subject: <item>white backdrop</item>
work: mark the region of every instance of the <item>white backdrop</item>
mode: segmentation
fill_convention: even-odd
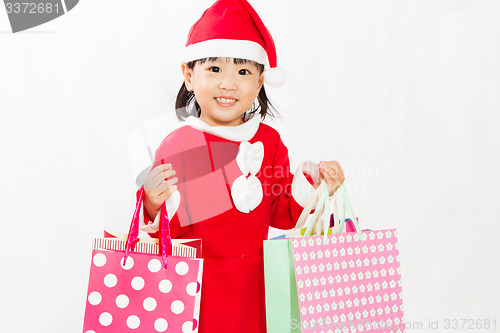
[[[289,78],[284,87],[267,90],[282,117],[269,123],[278,129],[289,150],[293,171],[301,160],[338,160],[343,165],[352,202],[363,226],[372,229],[398,227],[399,233],[405,315],[410,331],[447,332],[446,319],[474,319],[473,331],[491,332],[495,329],[477,329],[479,320],[495,320],[500,331],[500,299],[499,238],[500,136],[500,1],[278,1],[252,0],[254,6],[273,35],[277,45],[279,63],[287,67]],[[0,93],[1,201],[0,332],[81,332],[90,262],[91,240],[105,228],[126,231],[133,211],[136,188],[129,155],[128,138],[135,128],[149,119],[162,115],[172,116],[174,99],[181,83],[180,58],[189,28],[212,1],[98,1],[84,0],[65,16],[26,32],[11,34],[5,10],[0,9]],[[438,322],[437,329],[428,328],[429,321]]]

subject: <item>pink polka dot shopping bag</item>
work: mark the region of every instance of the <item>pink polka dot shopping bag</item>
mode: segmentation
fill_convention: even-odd
[[[323,182],[305,208],[294,231],[283,238],[264,241],[264,256],[267,332],[284,333],[299,332],[306,333],[355,332],[404,332],[405,325],[403,317],[402,292],[397,234],[395,229],[379,230],[361,230],[349,202],[343,184],[335,194],[334,207],[344,207],[339,215],[336,209],[334,227],[330,228],[329,223],[319,223],[319,216],[323,213],[323,221],[329,221],[330,209],[328,189]],[[346,211],[351,219],[346,222],[345,215]],[[314,214],[309,215],[311,209],[316,205]],[[347,232],[342,232],[347,224]],[[316,235],[310,236],[315,231]]]
[[[164,332],[184,333],[198,331],[199,310],[200,306],[203,263],[203,259],[167,255],[173,252],[165,204],[161,206],[160,233],[160,254],[133,252],[138,241],[139,215],[144,192],[141,187],[137,206],[131,225],[124,251],[108,249],[93,249],[83,330],[84,333],[104,333],[141,332],[145,333]]]

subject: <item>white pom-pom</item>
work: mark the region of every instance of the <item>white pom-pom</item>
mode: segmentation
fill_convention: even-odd
[[[273,87],[279,87],[283,85],[286,80],[286,72],[285,68],[281,67],[277,67],[273,68],[269,68],[264,71],[264,79],[265,83]]]

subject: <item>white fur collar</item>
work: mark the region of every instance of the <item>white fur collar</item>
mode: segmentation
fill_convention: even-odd
[[[186,119],[183,125],[185,124],[197,129],[201,130],[214,135],[224,138],[228,140],[241,142],[250,140],[256,133],[259,127],[261,118],[259,114],[255,114],[253,118],[240,125],[236,126],[212,126],[206,123],[197,117],[191,116]]]

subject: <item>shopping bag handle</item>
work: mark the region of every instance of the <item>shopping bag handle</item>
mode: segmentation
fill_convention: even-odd
[[[160,250],[162,257],[163,267],[167,270],[167,260],[168,256],[172,251],[172,244],[170,231],[169,220],[165,204],[165,202],[163,202],[160,208],[160,228],[159,232],[160,244]],[[129,230],[125,247],[125,253],[123,263],[124,266],[131,250],[132,252],[138,240],[139,228],[139,215],[141,211],[141,207],[143,206],[144,194],[144,185],[139,190],[136,206]]]
[[[331,214],[330,211],[329,195],[328,188],[324,180],[323,180],[318,188],[320,196],[319,200],[314,213],[309,222],[304,233],[306,237],[311,235],[313,227],[315,226],[316,232],[317,235],[321,234],[321,229],[319,223],[319,216],[323,207],[323,222],[324,222],[323,226],[326,231],[325,236],[329,228],[329,218]]]
[[[160,208],[160,214],[161,212],[160,219],[160,247],[162,256],[162,260],[164,268],[167,269],[167,261],[168,255],[172,253],[172,244],[170,230],[169,220],[166,208],[165,202],[163,202]]]
[[[360,240],[363,240],[362,233],[362,231],[357,220],[356,216],[352,207],[345,187],[344,184],[341,184],[337,191],[342,196],[343,206],[343,214],[347,213],[346,217],[350,217],[355,227],[355,229]],[[342,215],[342,219],[341,223],[345,223],[345,219]]]
[[[330,199],[328,186],[324,183],[321,197],[319,202],[306,230],[303,236],[310,236],[312,233],[312,226],[314,226],[316,235],[321,235],[321,229],[320,220],[319,216],[322,208],[323,220],[323,241],[326,245],[330,221],[331,212],[330,203]]]
[[[314,204],[320,195],[321,191],[322,191],[324,186],[326,186],[326,182],[323,180],[310,198],[309,200],[304,207],[297,221],[296,225],[294,229],[294,233],[298,231],[300,234],[300,230],[304,227],[306,220],[314,206]],[[318,205],[319,207],[319,203],[318,201]]]
[[[324,179],[310,198],[303,210],[299,218],[293,231],[293,234],[300,234],[300,230],[303,228],[316,200],[319,200],[317,207],[304,234],[305,237],[310,234],[320,208],[326,204],[329,198],[328,187]],[[338,232],[342,232],[344,228],[344,223],[345,217],[350,217],[354,225],[359,238],[362,239],[362,232],[351,204],[344,184],[341,184],[335,193],[342,196],[342,215],[339,221],[340,225]],[[326,221],[324,227],[326,228]],[[327,233],[325,232],[325,238]]]

